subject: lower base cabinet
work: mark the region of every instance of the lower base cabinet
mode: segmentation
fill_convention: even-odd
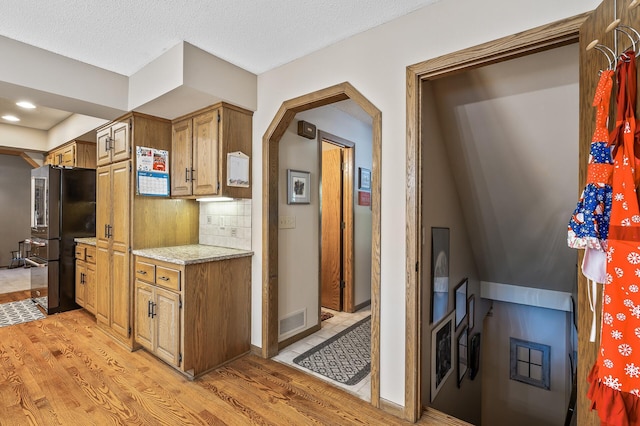
[[[190,378],[195,378],[249,351],[250,347],[250,289],[251,257],[244,257],[184,265],[139,256],[135,257],[135,339],[138,344]]]
[[[75,289],[76,299],[76,303],[95,316],[96,312],[96,271],[95,266],[96,246],[78,243],[75,250],[76,266]]]

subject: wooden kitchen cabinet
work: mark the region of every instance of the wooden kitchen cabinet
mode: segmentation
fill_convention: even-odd
[[[133,125],[133,116],[130,114],[102,128],[97,131],[97,165],[100,166],[119,161],[130,159],[132,150],[131,145],[131,133]]]
[[[76,283],[75,287],[76,293],[76,303],[94,315],[96,314],[96,271],[95,267],[96,257],[96,247],[86,244],[76,244],[75,254],[76,262]]]
[[[171,150],[171,124],[168,120],[137,113],[130,113],[97,130],[99,140],[98,153],[100,158],[100,146],[107,147],[103,152],[102,165],[97,168],[96,247],[96,319],[99,326],[116,340],[130,350],[135,349],[135,340],[133,335],[135,282],[133,276],[133,260],[131,250],[136,249],[171,245],[197,243],[199,211],[196,201],[190,200],[173,200],[169,198],[136,195],[136,177],[134,160],[129,158],[129,151],[141,146],[165,150]],[[109,135],[113,140],[107,141],[105,135]],[[107,159],[106,151],[110,151]]]
[[[244,257],[182,265],[136,255],[135,260],[136,294],[135,315],[135,337],[137,343],[191,379],[199,376],[222,364],[250,351],[250,291],[251,257]]]
[[[92,142],[77,140],[73,140],[62,145],[48,152],[46,156],[45,164],[68,167],[92,168],[96,168],[96,144]]]
[[[234,198],[251,198],[251,188],[229,186],[227,180],[227,154],[240,151],[251,159],[252,147],[251,141],[252,133],[252,112],[226,103],[219,103],[172,121],[171,191],[172,197],[226,196]]]

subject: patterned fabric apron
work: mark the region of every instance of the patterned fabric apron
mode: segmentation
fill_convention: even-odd
[[[614,167],[612,181],[613,198],[608,238],[606,281],[604,287],[600,353],[589,377],[590,385],[588,395],[601,420],[603,425],[618,425],[623,426],[640,425],[640,234],[640,215],[636,190],[636,158],[634,153],[636,70],[634,53],[628,53],[629,60],[621,60],[618,64],[618,79],[619,87],[618,112],[623,111],[617,118],[619,124],[614,131]],[[622,101],[625,108],[619,108]]]

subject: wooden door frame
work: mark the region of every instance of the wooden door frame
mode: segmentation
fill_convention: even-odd
[[[295,98],[283,102],[263,137],[263,184],[262,249],[263,262],[262,281],[262,357],[269,358],[276,355],[278,351],[278,197],[279,165],[279,142],[297,113],[348,99],[354,100],[372,119],[372,182],[371,186],[372,220],[372,261],[371,282],[372,286],[371,317],[371,404],[376,407],[380,406],[380,219],[381,205],[380,196],[381,148],[381,111],[359,92],[348,81]]]
[[[336,145],[346,150],[345,155],[349,158],[343,158],[342,162],[346,165],[342,175],[346,177],[346,181],[342,185],[343,192],[342,196],[343,202],[342,214],[345,225],[344,233],[350,237],[343,239],[342,248],[343,252],[343,279],[345,283],[342,310],[352,314],[355,310],[355,296],[354,269],[354,217],[353,213],[354,209],[353,194],[355,158],[355,143],[335,135],[319,130],[317,139],[318,141],[318,150],[320,177],[320,182],[322,182],[322,146],[323,140]],[[322,231],[322,203],[320,203],[319,222],[320,248],[319,246],[320,262],[321,266],[322,249],[321,245]],[[319,296],[318,313],[320,317],[321,301]],[[320,295],[322,283],[320,275]]]
[[[406,313],[405,400],[404,415],[407,420],[415,422],[421,416],[421,340],[423,331],[420,322],[422,309],[421,278],[426,265],[420,265],[421,253],[421,228],[423,221],[421,207],[422,151],[421,146],[421,124],[422,82],[496,63],[565,45],[578,42],[580,25],[589,17],[589,12],[549,24],[409,66],[406,71],[407,79],[406,85],[407,101],[406,107],[407,121],[407,146],[406,151],[407,165],[406,222],[407,236],[406,253],[407,257],[406,270]]]

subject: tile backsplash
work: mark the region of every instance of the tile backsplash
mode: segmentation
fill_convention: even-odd
[[[224,202],[200,202],[199,233],[199,244],[212,245],[226,247],[249,250],[251,249],[251,200],[236,200]]]

